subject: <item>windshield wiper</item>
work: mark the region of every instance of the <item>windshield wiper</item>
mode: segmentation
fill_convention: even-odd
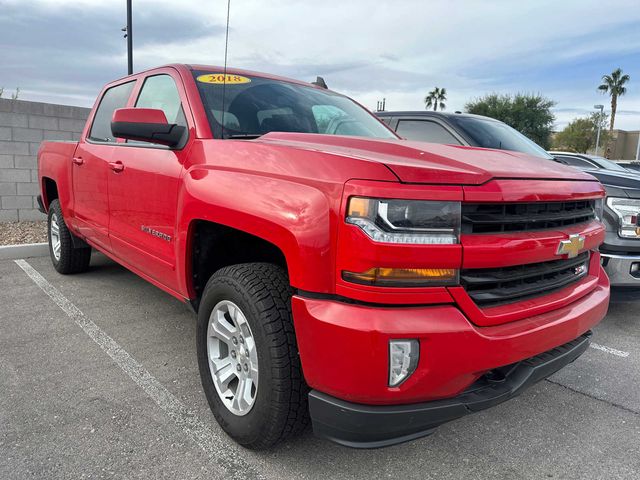
[[[229,135],[225,138],[232,139],[256,139],[262,136],[262,134],[232,134],[234,135]]]

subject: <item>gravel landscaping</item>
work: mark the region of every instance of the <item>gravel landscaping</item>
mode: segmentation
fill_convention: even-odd
[[[47,242],[47,221],[39,221],[35,222],[16,222],[0,223],[0,245],[5,246],[3,245],[25,244]]]

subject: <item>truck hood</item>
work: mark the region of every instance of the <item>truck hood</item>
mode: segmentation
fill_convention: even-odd
[[[393,139],[387,140],[328,135],[272,132],[261,137],[254,142],[271,144],[369,161],[384,164],[404,183],[421,183],[467,185],[477,185],[485,183],[493,178],[514,179],[550,179],[596,181],[594,177],[579,170],[540,158],[517,152],[462,146],[453,146]]]

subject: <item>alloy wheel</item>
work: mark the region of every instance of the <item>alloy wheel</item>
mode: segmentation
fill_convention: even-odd
[[[207,350],[209,367],[215,388],[222,402],[229,411],[238,416],[244,416],[249,412],[255,403],[258,385],[258,359],[255,341],[246,317],[240,308],[231,301],[222,300],[214,308],[210,316],[207,333]]]

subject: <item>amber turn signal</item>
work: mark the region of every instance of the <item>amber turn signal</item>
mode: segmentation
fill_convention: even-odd
[[[413,287],[443,285],[452,285],[458,283],[458,270],[454,269],[441,269],[427,268],[423,269],[403,268],[386,268],[376,267],[360,273],[345,271],[342,272],[342,276],[345,281],[366,285],[397,287]]]
[[[372,200],[368,198],[358,197],[352,197],[349,202],[347,214],[347,217],[368,217],[371,213]]]

